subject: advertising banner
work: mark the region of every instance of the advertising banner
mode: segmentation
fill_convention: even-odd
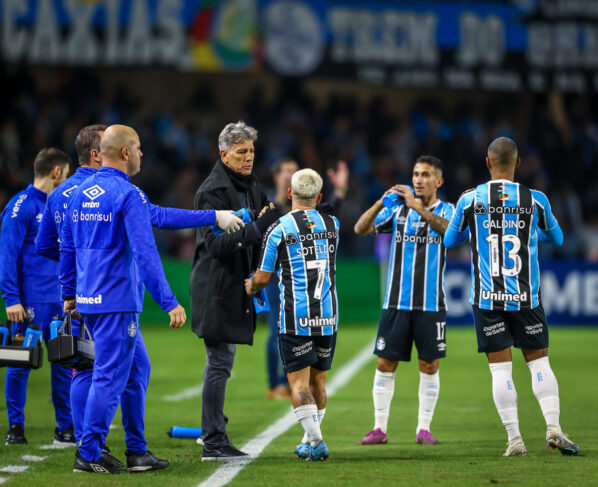
[[[78,66],[169,66],[184,70],[225,71],[254,69],[258,60],[257,0],[0,0],[2,58],[7,62],[43,65]]]
[[[541,275],[541,299],[549,324],[582,325],[598,325],[598,264],[593,264],[581,261],[545,261],[540,263]],[[456,324],[473,323],[472,308],[468,301],[470,292],[471,272],[469,264],[460,264],[448,262],[446,273],[446,288],[448,313],[447,322]]]
[[[563,0],[525,0],[509,2],[389,2],[262,0],[260,4],[260,24],[265,46],[265,59],[273,71],[290,76],[317,75],[339,77],[395,86],[440,87],[515,92],[519,90],[581,92],[598,90],[598,1],[575,2]]]
[[[527,89],[540,92],[554,90],[581,93],[598,90],[598,0],[519,0],[510,2],[438,1],[265,0],[0,0],[2,58],[7,62],[44,65],[103,66],[170,66],[181,70],[228,71],[258,69],[264,61],[277,74],[288,76],[323,76],[397,86],[466,89],[513,92]]]

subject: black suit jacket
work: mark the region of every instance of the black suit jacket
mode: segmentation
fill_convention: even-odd
[[[197,229],[197,240],[190,278],[191,314],[192,330],[201,338],[214,342],[241,344],[252,344],[256,325],[256,317],[251,297],[246,294],[244,287],[244,280],[257,266],[262,235],[255,225],[247,224],[243,229],[230,235],[224,234],[216,238],[210,227],[202,227]],[[195,209],[238,210],[242,207],[237,192],[220,161],[215,164],[211,173],[196,192],[194,205]],[[267,197],[257,178],[250,190],[255,209],[258,213],[267,203]],[[254,246],[251,259],[248,250],[249,246]]]

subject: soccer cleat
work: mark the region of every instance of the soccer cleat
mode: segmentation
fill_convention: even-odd
[[[24,434],[24,429],[22,424],[17,423],[12,425],[7,433],[6,438],[6,445],[13,444],[27,444],[27,440]]]
[[[204,444],[204,447],[202,455],[202,461],[224,460],[227,461],[241,460],[247,458],[248,454],[239,450],[231,445],[224,445],[219,447],[211,448]]]
[[[306,459],[310,456],[311,446],[309,442],[306,443],[301,443],[297,445],[294,451],[294,452],[297,457],[298,458],[302,459]]]
[[[580,450],[577,444],[576,444],[569,439],[567,434],[566,434],[561,431],[554,428],[550,428],[547,432],[546,438],[547,446],[553,449],[558,449],[562,455],[567,456],[580,455]]]
[[[416,443],[419,444],[426,444],[437,445],[441,443],[432,435],[430,431],[421,429],[417,434],[416,437]]]
[[[521,437],[519,437],[514,439],[507,443],[507,450],[503,455],[504,457],[519,456],[526,456],[527,452],[526,448]]]
[[[54,439],[53,444],[56,446],[61,446],[65,447],[70,446],[76,446],[76,439],[75,439],[73,426],[70,427],[60,432],[58,428],[59,427],[55,428]]]
[[[127,467],[129,472],[141,472],[151,470],[157,470],[166,468],[170,465],[169,461],[158,458],[148,450],[142,454],[136,454],[128,450],[124,453],[127,457]]]
[[[325,461],[329,460],[330,453],[328,448],[324,441],[320,439],[320,441],[316,447],[310,446],[310,450],[309,455],[306,459],[306,461]]]
[[[114,474],[126,473],[127,470],[124,464],[114,457],[104,449],[102,452],[100,459],[94,462],[89,462],[85,460],[77,453],[73,469],[73,472],[78,473],[91,473]]]
[[[387,444],[387,434],[383,432],[379,427],[370,432],[360,441],[356,444],[362,445]]]

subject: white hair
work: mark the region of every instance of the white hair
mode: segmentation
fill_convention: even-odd
[[[311,199],[316,197],[321,191],[323,185],[323,181],[320,175],[315,171],[311,169],[303,169],[294,173],[291,180],[292,194],[301,199]]]
[[[218,139],[219,150],[223,150],[228,151],[235,144],[248,140],[255,141],[257,138],[257,130],[242,121],[237,121],[239,122],[227,124],[221,132]]]

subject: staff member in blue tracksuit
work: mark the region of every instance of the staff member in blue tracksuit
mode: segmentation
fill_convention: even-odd
[[[40,150],[34,162],[34,182],[11,199],[2,213],[2,225],[0,241],[0,285],[8,319],[13,322],[13,335],[18,329],[25,330],[27,320],[42,327],[45,342],[49,339],[49,325],[55,315],[61,315],[60,292],[58,281],[58,263],[36,254],[35,240],[48,194],[68,177],[70,157],[59,149],[49,148]],[[6,444],[27,443],[24,433],[24,410],[29,369],[7,368],[5,390],[9,427],[6,439]],[[71,375],[70,369],[51,365],[52,396],[57,424],[54,441],[74,444],[69,398]]]
[[[132,128],[115,124],[106,130],[101,140],[102,168],[94,175],[84,181],[71,195],[62,234],[60,272],[65,309],[78,309],[90,322],[94,335],[96,354],[92,383],[86,406],[83,433],[74,470],[84,472],[117,473],[123,471],[124,464],[108,454],[101,453],[109,427],[128,382],[143,383],[143,372],[134,359],[138,336],[139,314],[142,310],[144,284],[163,310],[170,315],[170,327],[180,328],[186,320],[185,311],[172,293],[165,277],[151,228],[149,203],[144,193],[128,180],[140,170],[142,154],[138,135]],[[152,456],[155,468],[166,468],[170,463],[155,457],[149,452],[127,451],[127,464],[131,470],[135,469],[139,460],[148,455]],[[144,411],[138,411],[139,421],[143,421]]]
[[[36,248],[39,253],[50,258],[59,259],[59,238],[67,210],[70,194],[89,176],[94,175],[101,166],[100,139],[107,127],[106,125],[98,124],[84,127],[80,130],[75,140],[75,145],[80,166],[74,174],[52,192],[48,199],[36,241]],[[208,210],[185,210],[170,208],[164,208],[150,204],[152,226],[159,228],[186,228],[217,224],[227,232],[231,232],[243,225],[243,221],[227,212]],[[75,438],[80,441],[83,426],[85,407],[92,378],[92,370],[77,370],[71,385],[71,408]],[[131,391],[124,395],[121,404],[125,426],[127,445],[130,451],[145,451],[143,428],[139,431],[129,428],[138,426],[138,422],[128,420],[131,414],[137,415],[145,400],[145,394],[135,394]],[[136,349],[136,363],[140,363],[147,355],[139,332]],[[149,380],[150,365],[148,360],[147,367],[143,367],[145,382],[136,386],[146,391]],[[78,320],[73,320],[73,333],[78,333]]]

